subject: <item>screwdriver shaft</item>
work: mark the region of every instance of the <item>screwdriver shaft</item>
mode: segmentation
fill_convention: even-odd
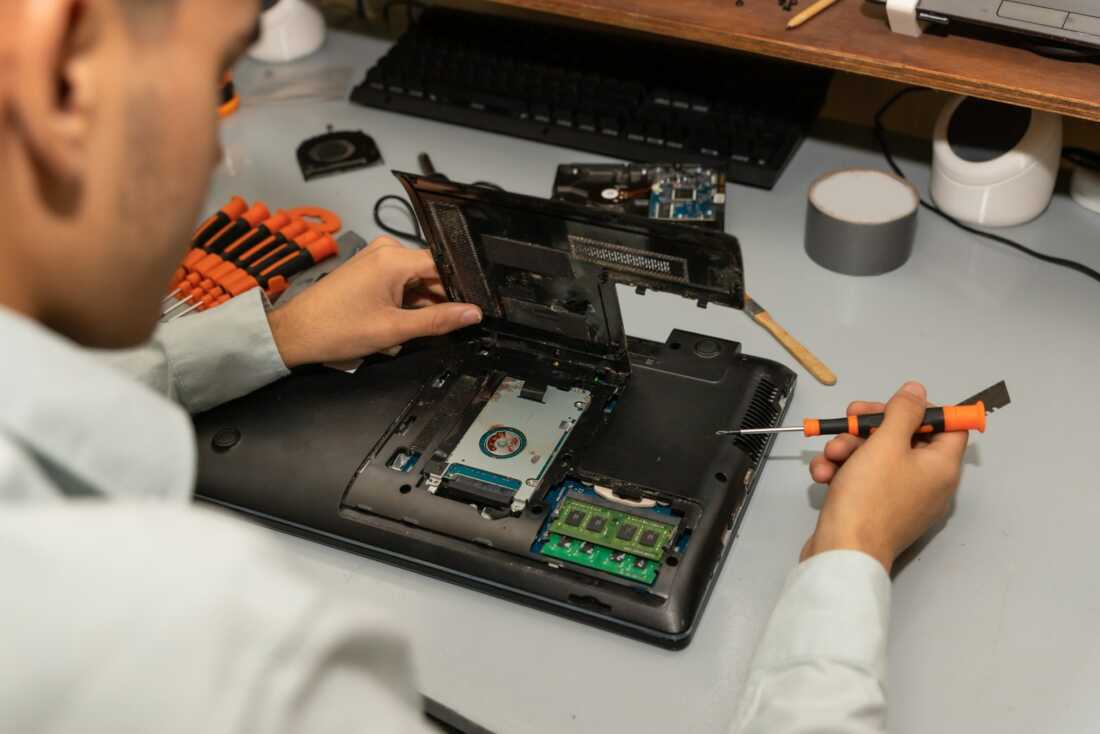
[[[202,302],[198,302],[200,303],[196,303],[189,308],[173,318],[172,320],[176,320],[190,314],[198,309],[202,306]]]
[[[790,426],[788,427],[765,428],[749,429],[733,429],[716,431],[716,435],[724,436],[727,435],[748,435],[765,434],[789,432],[804,432],[803,426]]]
[[[178,302],[173,306],[162,312],[161,316],[162,318],[166,317],[173,312],[179,309],[192,303],[193,302],[191,298],[187,298]]]

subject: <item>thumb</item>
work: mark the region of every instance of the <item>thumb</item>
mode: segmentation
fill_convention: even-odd
[[[927,395],[924,387],[918,382],[906,382],[887,404],[883,422],[876,434],[884,434],[894,440],[904,440],[907,447],[918,429],[922,424],[927,405]]]
[[[481,310],[471,304],[445,303],[414,309],[400,309],[393,315],[393,325],[398,344],[418,337],[443,335],[459,329],[479,323],[482,318]]]

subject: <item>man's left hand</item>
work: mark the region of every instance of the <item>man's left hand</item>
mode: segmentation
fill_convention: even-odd
[[[291,368],[302,365],[359,358],[387,349],[418,337],[444,334],[479,323],[482,317],[481,311],[474,305],[447,302],[434,262],[428,252],[407,249],[391,237],[379,237],[367,248],[283,306],[270,312],[269,321],[276,344],[286,365]]]

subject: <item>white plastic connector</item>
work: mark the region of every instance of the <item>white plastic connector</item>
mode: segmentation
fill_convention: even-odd
[[[891,30],[896,33],[912,37],[920,37],[927,24],[917,19],[917,10],[920,0],[887,0],[887,16]]]

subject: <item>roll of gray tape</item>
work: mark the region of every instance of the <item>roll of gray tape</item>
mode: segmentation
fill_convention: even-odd
[[[810,187],[805,232],[805,245],[807,253],[815,262],[830,270],[850,275],[878,275],[898,268],[907,261],[912,251],[915,233],[919,194],[910,183],[889,173],[868,169],[848,169],[829,173],[817,179]]]

